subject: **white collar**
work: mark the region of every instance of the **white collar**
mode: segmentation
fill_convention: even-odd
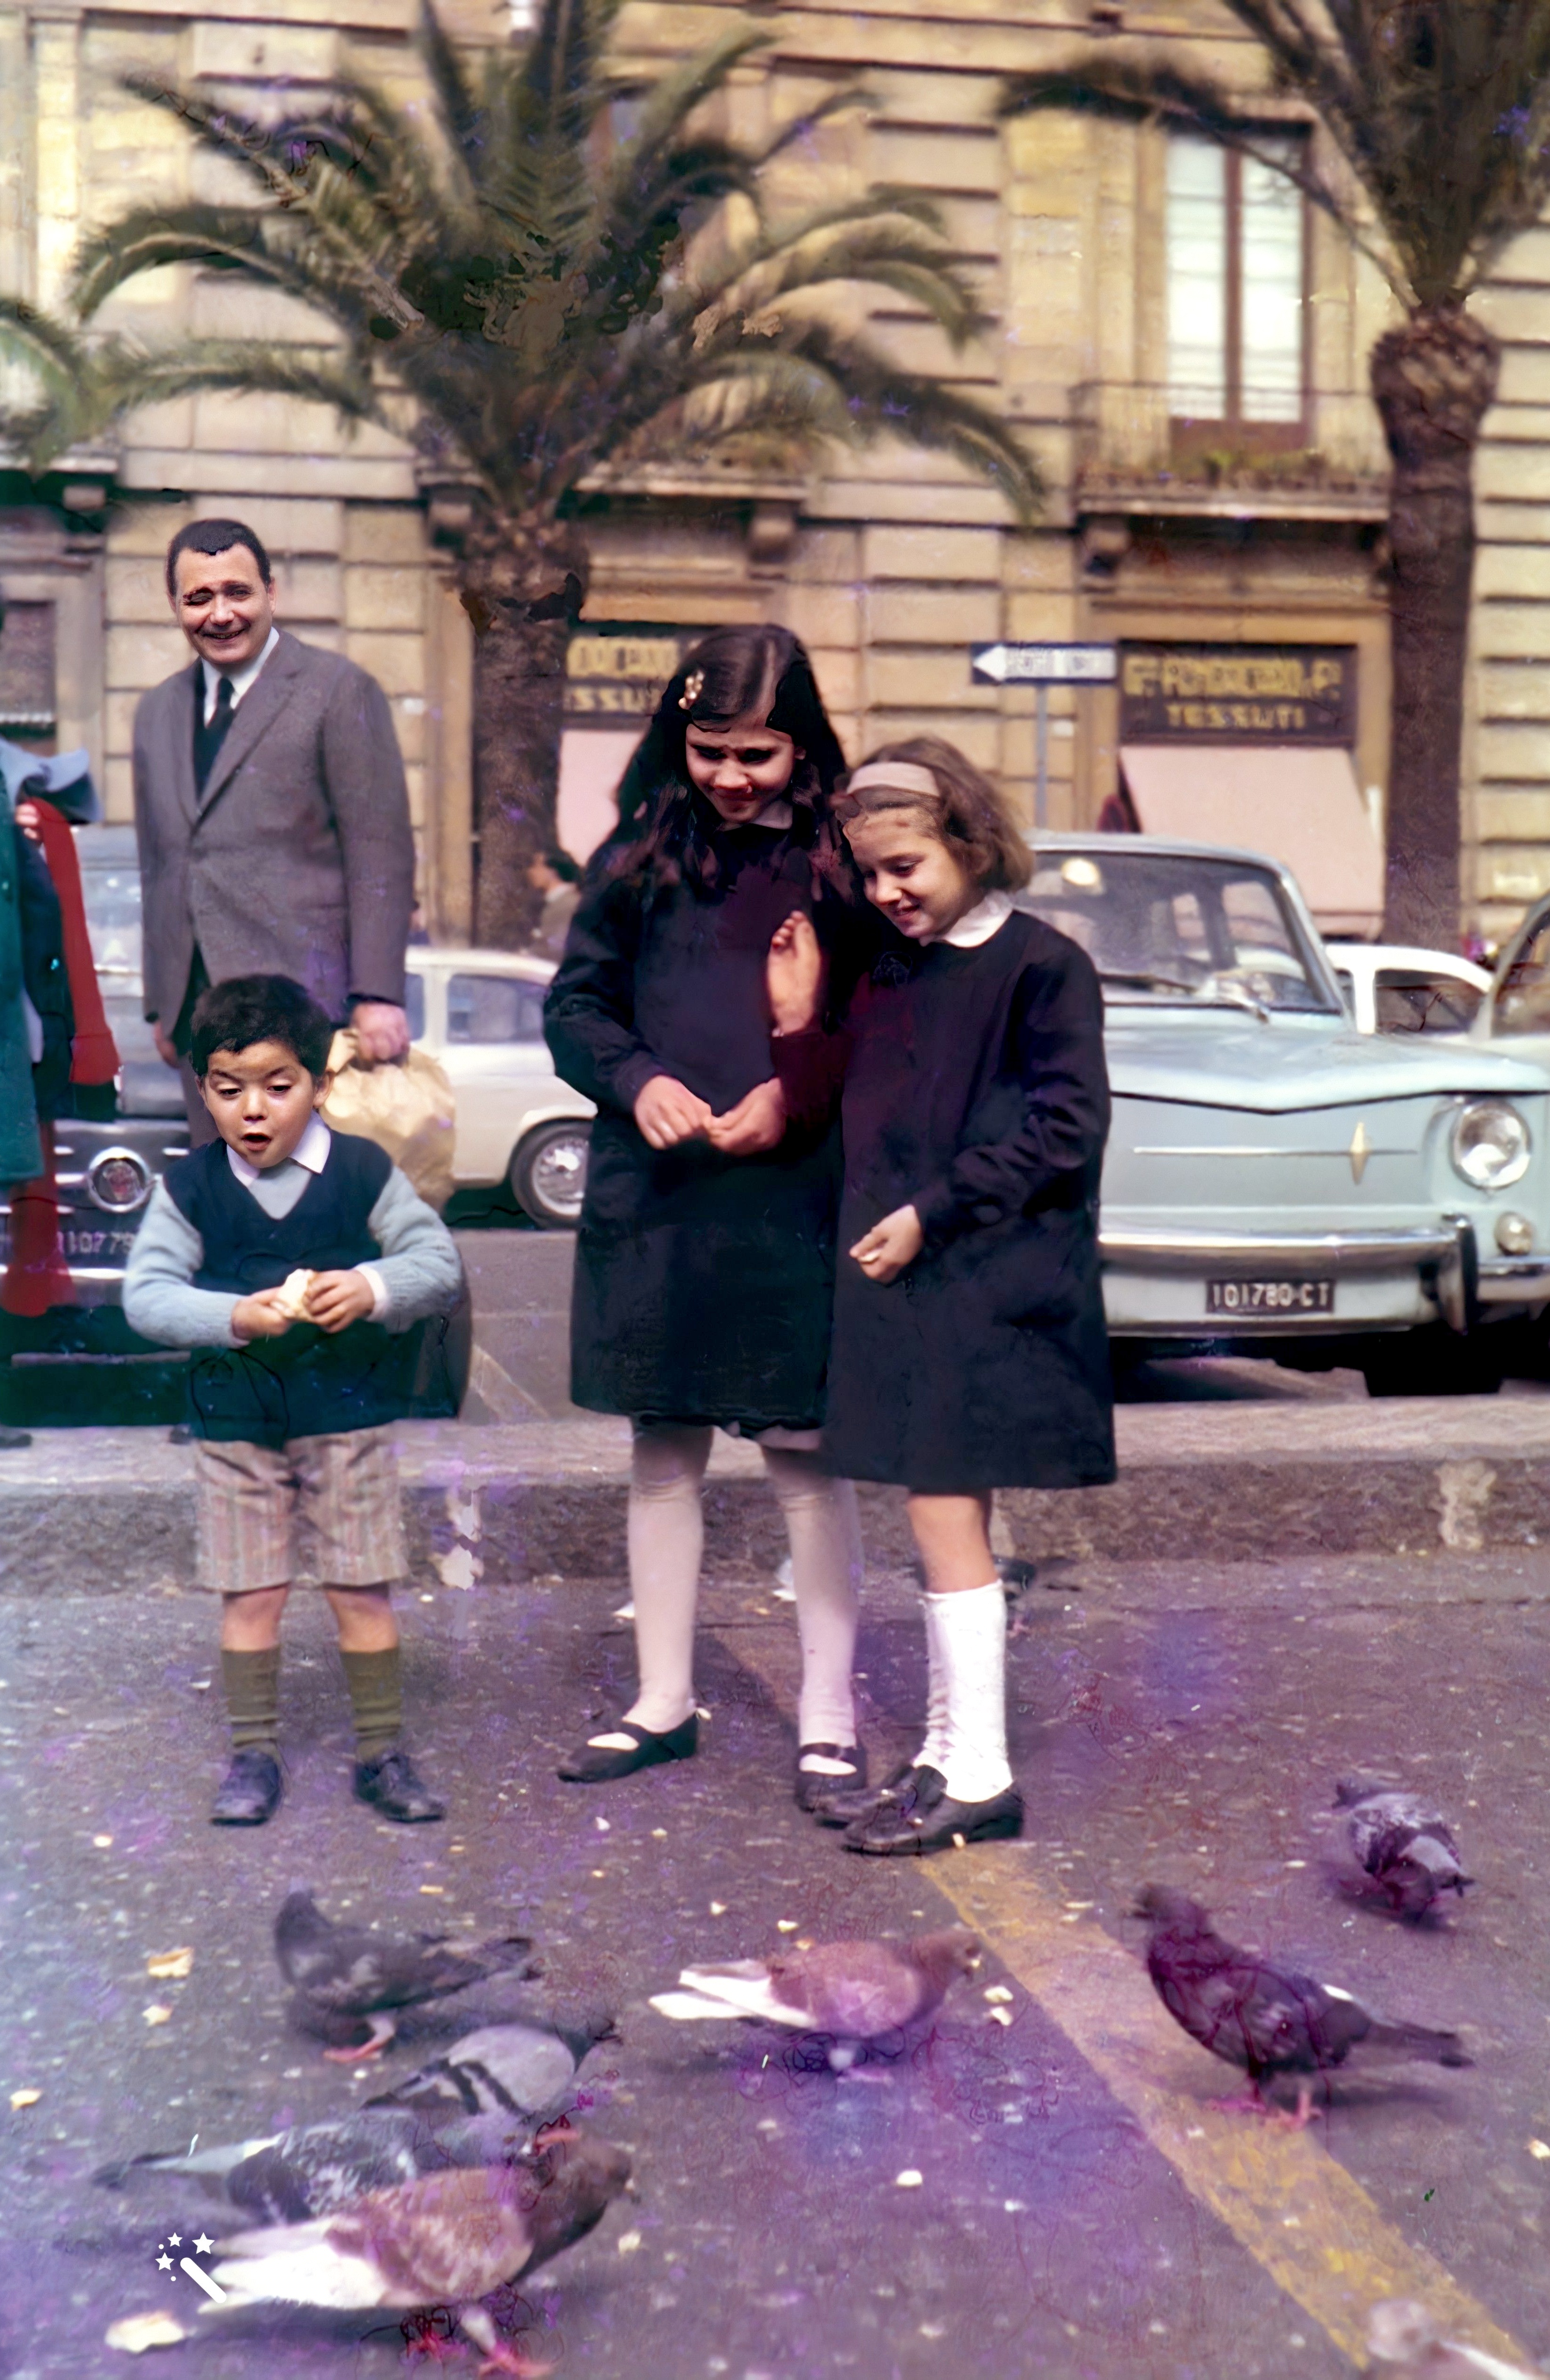
[[[1014,905],[1011,894],[1002,889],[988,892],[943,933],[931,939],[962,949],[977,948],[990,940],[1012,912]]]
[[[203,714],[207,724],[213,711],[220,678],[224,675],[232,685],[234,710],[255,681],[279,641],[279,631],[273,625],[259,655],[239,668],[223,671],[203,656],[200,656],[203,683]]]
[[[298,1143],[285,1162],[297,1164],[312,1174],[321,1174],[327,1163],[333,1135],[320,1115],[314,1111]],[[258,1181],[265,1170],[255,1166],[228,1143],[227,1155],[232,1171],[239,1181],[249,1186]],[[270,1168],[271,1172],[280,1172],[281,1168]]]
[[[776,795],[771,798],[750,822],[757,827],[776,831],[784,831],[790,828],[794,820],[792,803],[784,795]]]

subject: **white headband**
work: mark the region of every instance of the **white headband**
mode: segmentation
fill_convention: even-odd
[[[878,760],[864,764],[851,775],[846,790],[850,795],[886,790],[910,795],[934,804],[941,803],[942,794],[933,772],[925,766],[903,761]]]

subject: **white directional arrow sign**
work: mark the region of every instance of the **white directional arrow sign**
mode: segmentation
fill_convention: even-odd
[[[971,648],[973,674],[1000,684],[1071,684],[1111,682],[1117,674],[1117,649],[1113,644],[1095,643],[1038,644],[998,642]]]

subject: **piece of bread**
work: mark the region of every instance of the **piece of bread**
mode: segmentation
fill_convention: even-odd
[[[291,1272],[280,1286],[278,1296],[280,1308],[291,1320],[306,1319],[309,1293],[316,1275],[313,1270],[298,1268]]]

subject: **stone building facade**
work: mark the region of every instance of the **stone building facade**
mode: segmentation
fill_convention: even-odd
[[[833,184],[894,180],[929,190],[984,291],[986,334],[960,354],[900,302],[874,308],[876,330],[902,356],[997,402],[1024,431],[1047,485],[1038,525],[1017,530],[995,492],[946,460],[902,446],[832,455],[799,481],[663,471],[589,498],[595,563],[564,752],[561,828],[575,848],[588,848],[669,641],[718,620],[780,618],[805,637],[847,750],[922,730],[950,736],[1054,827],[1120,820],[1223,832],[1291,859],[1329,924],[1374,931],[1388,720],[1382,439],[1365,391],[1365,355],[1389,303],[1379,279],[1327,222],[1248,172],[1151,128],[1047,114],[998,122],[1000,82],[1116,27],[1212,58],[1276,140],[1309,136],[1267,89],[1262,58],[1211,0],[1052,11],[971,0],[928,14],[914,0],[804,1],[770,22],[770,50],[741,72],[730,108],[751,131],[833,84],[864,79],[870,108],[836,125],[798,169]],[[285,624],[364,662],[390,694],[412,786],[428,918],[439,937],[467,934],[473,896],[469,629],[447,574],[454,510],[391,439],[288,400],[200,396],[139,415],[113,454],[76,456],[42,492],[0,475],[0,583],[12,613],[0,660],[0,710],[44,739],[92,747],[113,818],[127,817],[130,721],[138,696],[183,658],[159,580],[164,541],[190,516],[241,513],[271,545]],[[0,0],[0,286],[56,304],[79,233],[129,200],[228,193],[228,177],[119,81],[145,66],[259,108],[274,80],[321,89],[342,68],[409,89],[415,0],[242,0],[214,18],[194,0]],[[1480,469],[1481,555],[1466,770],[1466,880],[1476,921],[1497,932],[1550,875],[1550,231],[1520,240],[1481,303],[1509,346]],[[288,301],[182,270],[149,276],[115,303],[113,321],[138,334],[303,330]],[[1050,689],[1042,735],[1032,687],[974,674],[971,649],[1007,640],[1114,645],[1116,682]],[[721,6],[630,0],[620,41],[641,62],[666,61],[715,29]],[[442,10],[461,40],[503,38],[510,18],[478,0]]]

